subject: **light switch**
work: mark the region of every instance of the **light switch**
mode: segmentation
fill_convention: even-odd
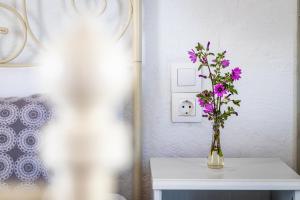
[[[196,84],[196,70],[193,68],[178,68],[177,71],[177,82],[178,86],[184,87],[185,86],[195,86]]]
[[[200,91],[201,91],[202,85],[202,79],[197,75],[201,74],[201,71],[198,71],[198,66],[194,64],[188,63],[179,63],[175,64],[172,64],[171,81],[172,79],[171,87],[172,93],[196,93]]]

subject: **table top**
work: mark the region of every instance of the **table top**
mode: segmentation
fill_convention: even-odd
[[[153,158],[150,160],[152,180],[152,185],[153,189],[162,190],[300,190],[300,176],[288,166],[278,158],[225,158],[225,165],[223,169],[209,169],[206,164],[207,158]]]

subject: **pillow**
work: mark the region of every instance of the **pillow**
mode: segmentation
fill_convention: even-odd
[[[51,110],[47,98],[41,95],[33,95],[28,97],[20,98],[13,97],[9,98],[0,98],[0,183],[18,182],[31,184],[33,183],[42,182],[46,183],[48,179],[47,172],[38,155],[39,147],[39,138],[41,130],[51,118]]]

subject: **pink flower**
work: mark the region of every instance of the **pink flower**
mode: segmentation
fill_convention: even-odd
[[[204,107],[205,106],[205,102],[200,98],[198,98],[198,102],[201,107]]]
[[[225,68],[229,66],[230,65],[230,61],[225,59],[221,61],[221,64],[223,68]]]
[[[190,59],[194,64],[197,60],[197,56],[194,50],[192,48],[191,51],[188,51],[189,57]]]
[[[232,80],[235,80],[233,81],[238,80],[242,77],[240,76],[242,72],[240,68],[237,67],[233,69],[231,75]]]
[[[218,97],[223,97],[224,94],[227,94],[227,90],[226,89],[222,83],[217,83],[219,84],[215,85],[214,90],[214,94],[217,94]]]
[[[202,110],[206,113],[210,113],[214,111],[214,107],[212,103],[209,103],[204,106],[204,110]]]

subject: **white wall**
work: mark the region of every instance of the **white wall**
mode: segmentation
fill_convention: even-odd
[[[144,190],[145,200],[149,197],[150,186],[149,157],[179,156],[190,157],[207,157],[211,134],[211,127],[209,122],[204,119],[201,124],[171,123],[170,64],[179,61],[189,62],[186,52],[198,42],[205,43],[210,39],[212,48],[218,51],[227,50],[229,58],[234,66],[240,66],[243,71],[243,77],[237,85],[242,103],[239,113],[239,117],[234,117],[227,122],[225,128],[222,132],[222,146],[223,146],[225,157],[279,157],[295,169],[296,161],[296,82],[297,4],[296,0],[204,0],[144,0],[144,47],[143,70],[143,121]]]

